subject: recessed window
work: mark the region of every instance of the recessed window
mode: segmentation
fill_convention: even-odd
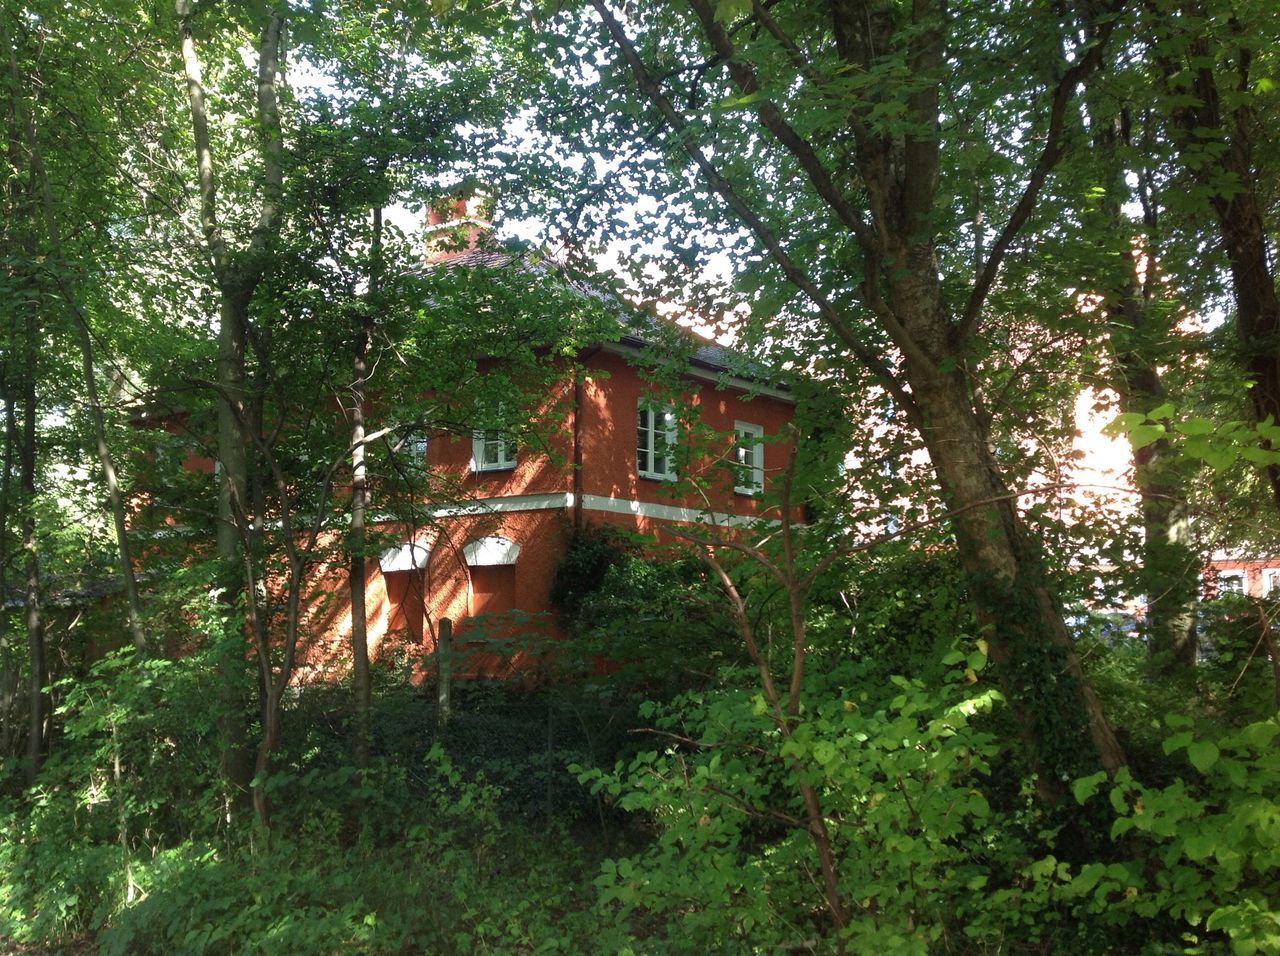
[[[675,480],[676,474],[672,453],[677,443],[677,424],[674,411],[668,406],[658,406],[642,403],[638,406],[637,433],[637,472],[642,477],[659,480]]]
[[[476,430],[473,435],[473,447],[472,470],[476,472],[507,470],[514,468],[516,463],[516,446],[514,441],[506,434],[499,430]]]
[[[515,565],[493,565],[491,566],[474,566],[469,569],[470,581],[470,616],[497,614],[512,610],[515,606]]]
[[[463,557],[467,565],[470,582],[469,612],[471,616],[503,613],[515,607],[515,573],[521,547],[510,539],[496,535],[475,539],[463,547]]]
[[[420,470],[426,467],[429,444],[428,436],[424,433],[413,432],[405,436],[399,446],[399,452],[404,462],[411,468]]]
[[[1230,594],[1243,595],[1247,593],[1247,585],[1246,572],[1242,570],[1219,571],[1216,576],[1217,589],[1219,596]]]
[[[764,483],[764,462],[763,427],[756,424],[737,421],[735,425],[734,465],[735,477],[735,491],[740,494],[755,495],[763,491]]]
[[[1280,568],[1269,568],[1263,570],[1263,588],[1264,596],[1270,598],[1280,598]]]

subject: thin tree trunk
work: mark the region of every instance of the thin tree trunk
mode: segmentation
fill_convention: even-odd
[[[17,371],[21,424],[18,441],[19,499],[24,577],[24,619],[28,649],[27,699],[28,713],[26,776],[28,785],[33,785],[38,777],[44,754],[47,699],[44,689],[47,682],[46,640],[41,598],[40,574],[35,507],[38,450],[37,407],[37,385],[40,368],[41,317],[39,304],[27,303],[22,310],[21,368]],[[8,53],[7,65],[12,99],[8,131],[8,149],[14,169],[30,168],[29,145],[23,143],[24,131],[19,104],[23,89],[17,67],[16,55],[6,33],[0,33],[0,38]],[[25,188],[19,176],[13,176],[10,186],[10,215],[25,216],[28,224],[34,212],[34,176],[29,177]],[[22,234],[18,245],[31,268],[35,268],[39,251],[33,232],[27,229]],[[24,144],[28,146],[24,164]]]
[[[363,310],[354,348],[351,396],[352,432],[352,496],[349,547],[350,560],[349,573],[352,631],[352,674],[355,720],[352,760],[357,768],[366,769],[369,761],[371,725],[371,681],[368,651],[366,598],[366,528],[367,484],[364,405],[366,396],[367,358],[372,322],[381,280],[382,210],[376,207],[373,211],[369,297],[368,306]]]
[[[1143,532],[1143,564],[1139,578],[1147,605],[1145,627],[1153,672],[1160,678],[1187,676],[1196,664],[1198,644],[1196,613],[1201,562],[1191,540],[1191,510],[1186,491],[1186,460],[1163,438],[1147,446],[1132,448],[1136,486],[1139,493]],[[1123,354],[1116,357],[1123,382],[1116,385],[1123,411],[1147,413],[1164,402],[1164,391],[1159,385],[1157,369]]]
[[[126,594],[128,624],[137,655],[141,657],[146,654],[147,642],[142,622],[139,594],[127,532],[125,512],[117,474],[108,443],[104,415],[97,385],[90,328],[78,297],[74,280],[70,278],[63,250],[60,224],[32,113],[27,109],[24,113],[27,143],[32,171],[40,191],[50,252],[61,267],[58,282],[78,335],[85,388],[94,429],[95,447],[104,479],[115,532],[118,562]],[[11,57],[9,66],[16,86],[17,64]]]
[[[805,622],[808,593],[816,575],[799,576],[795,562],[796,552],[792,522],[792,486],[795,464],[794,451],[784,476],[780,508],[783,551],[781,563],[775,563],[751,546],[739,541],[734,547],[751,557],[787,592],[791,643],[791,675],[784,698],[774,679],[769,662],[762,653],[742,594],[715,555],[715,548],[725,544],[689,537],[704,545],[703,559],[716,575],[729,602],[736,628],[751,661],[760,677],[760,687],[772,719],[782,739],[789,739],[801,714],[807,643]],[[807,779],[809,771],[798,757],[784,757],[796,779],[796,788],[804,809],[804,820],[796,820],[793,825],[803,825],[813,844],[819,867],[823,902],[837,936],[836,953],[846,952],[843,931],[849,922],[848,906],[839,885],[838,859],[831,837],[820,789]]]
[[[1250,67],[1257,59],[1242,35],[1238,49],[1214,50],[1204,32],[1174,38],[1177,58],[1156,52],[1165,92],[1178,100],[1172,116],[1180,134],[1176,141],[1180,162],[1207,192],[1231,273],[1240,366],[1251,381],[1248,392],[1255,422],[1280,423],[1280,301],[1266,216],[1267,204],[1260,190],[1254,138],[1263,123],[1254,111]],[[1187,22],[1200,22],[1205,13],[1198,3],[1185,3],[1176,18],[1160,8],[1151,10],[1158,30],[1178,30]],[[1234,86],[1223,99],[1216,70],[1219,52],[1233,56]],[[1264,468],[1276,506],[1280,508],[1280,466],[1272,464]],[[1280,443],[1264,439],[1263,446],[1280,450]],[[1226,25],[1238,27],[1234,17]]]
[[[20,491],[23,510],[22,529],[22,548],[24,556],[24,580],[25,621],[29,653],[28,700],[27,783],[34,786],[42,765],[47,696],[44,689],[47,681],[45,630],[41,602],[40,572],[35,512],[37,449],[37,420],[38,413],[36,383],[39,366],[39,317],[33,307],[27,313],[25,324],[24,360],[22,391],[22,426],[19,451]]]
[[[217,375],[217,448],[219,467],[217,550],[222,566],[224,598],[233,609],[241,599],[248,605],[258,597],[246,584],[244,540],[251,534],[248,472],[245,394],[245,361],[250,303],[265,271],[268,245],[279,229],[283,176],[283,146],[280,130],[277,83],[284,22],[278,11],[270,12],[259,45],[257,104],[262,133],[263,187],[257,222],[247,248],[234,255],[228,250],[218,218],[218,195],[202,69],[194,35],[191,0],[174,0],[180,24],[181,50],[193,131],[200,200],[200,219],[210,266],[216,278],[220,298]],[[253,776],[239,681],[234,674],[222,682],[226,695],[220,727],[224,741],[222,768],[237,804],[248,794]],[[263,713],[278,711],[278,701],[271,701],[272,676],[269,656],[259,655]]]
[[[1259,616],[1268,655],[1271,665],[1272,677],[1273,707],[1276,713],[1280,716],[1280,644],[1277,640],[1272,613],[1268,613],[1268,609],[1264,607],[1259,609]]]
[[[259,825],[266,829],[270,829],[270,810],[267,798],[266,784],[272,772],[274,754],[279,744],[282,724],[281,701],[273,685],[266,689],[262,707],[263,734],[260,742],[254,767],[254,785],[252,789],[252,804]]]
[[[12,382],[6,379],[4,401],[4,449],[0,475],[0,595],[7,601],[8,589],[8,570],[12,555],[9,550],[9,525],[11,494],[11,479],[16,438],[16,421],[13,395],[8,390]],[[14,650],[10,643],[7,613],[0,612],[0,755],[14,758],[20,733],[16,726],[17,716],[17,674],[13,665]]]
[[[1143,528],[1142,567],[1137,582],[1148,603],[1144,625],[1154,673],[1160,677],[1185,676],[1195,664],[1197,652],[1196,609],[1200,561],[1191,541],[1191,512],[1187,492],[1188,464],[1163,437],[1151,443],[1131,448]],[[1111,244],[1110,262],[1097,279],[1102,311],[1107,320],[1112,363],[1110,381],[1124,412],[1147,414],[1166,403],[1166,390],[1153,351],[1167,344],[1174,330],[1167,326],[1157,329],[1146,292],[1159,265],[1150,244],[1139,252],[1148,258],[1145,263],[1135,256],[1133,246],[1135,227],[1123,213],[1122,206],[1129,193],[1118,149],[1122,143],[1128,146],[1123,114],[1106,120],[1107,105],[1097,96],[1091,97],[1095,149],[1106,190],[1101,211],[1105,221],[1103,241]],[[1159,225],[1154,207],[1146,201],[1145,226],[1150,234]]]
[[[10,564],[16,561],[18,550],[10,551],[10,512],[19,512],[12,495],[12,479],[18,443],[15,407],[21,362],[12,350],[4,350],[0,384],[4,392],[5,427],[3,473],[0,477],[0,601],[7,602]],[[16,663],[18,648],[11,638],[8,624],[11,616],[0,611],[0,711],[0,754],[16,758],[22,737],[19,692],[20,669]],[[0,223],[0,255],[7,259],[15,256],[21,243],[15,233],[19,225],[28,222],[20,179],[15,174],[5,185],[4,194],[7,201],[4,219]],[[24,87],[14,83],[9,75],[10,87],[6,92],[6,150],[10,169],[21,169],[20,140],[17,105]],[[21,338],[19,309],[6,310],[4,332],[9,342],[16,343]],[[12,52],[6,21],[0,18],[0,47]]]
[[[138,888],[134,878],[131,844],[129,835],[127,807],[123,787],[124,776],[120,750],[118,729],[113,719],[110,724],[112,744],[112,777],[114,786],[113,801],[116,805],[117,817],[117,839],[121,849],[121,860],[126,880],[126,902],[131,903],[135,900]]]

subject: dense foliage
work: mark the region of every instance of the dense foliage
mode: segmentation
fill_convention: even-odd
[[[118,953],[1280,953],[1280,595],[1218,595],[1203,566],[1212,551],[1280,555],[1280,324],[1275,15],[1268,0],[1026,2],[684,0],[679,3],[364,3],[25,0],[0,7],[0,949]],[[440,508],[467,502],[466,483],[424,467],[423,442],[470,437],[476,424],[543,454],[565,416],[549,385],[572,381],[584,349],[619,335],[637,312],[654,343],[645,372],[657,389],[678,393],[693,342],[653,316],[692,318],[735,343],[734,372],[791,386],[795,457],[759,500],[781,520],[733,529],[689,522],[659,540],[576,527],[550,594],[568,640],[513,628],[489,652],[536,652],[538,667],[513,681],[459,681],[441,707],[442,653],[371,662],[356,611],[343,684],[299,681],[298,651],[340,599],[363,609],[365,572],[402,525],[429,531]],[[462,197],[537,241],[495,240],[466,268],[425,267],[417,219]],[[1119,507],[1075,488],[1074,406],[1086,390],[1131,454]],[[310,586],[319,568],[349,570],[346,594]],[[431,249],[467,247],[467,230],[443,229]],[[677,457],[723,439],[691,430]]]

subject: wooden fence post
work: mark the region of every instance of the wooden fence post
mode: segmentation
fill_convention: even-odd
[[[436,646],[438,699],[437,708],[437,725],[442,726],[448,721],[451,701],[451,664],[452,620],[445,617],[439,620],[437,627],[437,642]]]

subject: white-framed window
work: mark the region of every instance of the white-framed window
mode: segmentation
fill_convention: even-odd
[[[764,446],[762,442],[764,431],[762,426],[747,422],[735,421],[734,469],[735,473],[735,491],[740,494],[755,495],[763,491],[764,483]]]
[[[425,468],[429,446],[429,439],[426,433],[418,432],[411,432],[402,439],[399,448],[399,453],[402,458],[409,466],[420,470]]]
[[[1234,594],[1243,595],[1247,594],[1247,574],[1245,570],[1227,570],[1217,572],[1216,579],[1218,596],[1224,596],[1228,594]]]
[[[1267,568],[1262,571],[1263,579],[1263,593],[1265,597],[1272,598],[1280,598],[1280,568]]]
[[[498,430],[482,429],[473,432],[473,446],[472,471],[479,472],[509,470],[515,467],[517,452],[515,443],[508,434]]]
[[[659,480],[672,480],[676,478],[675,464],[672,458],[672,452],[677,442],[677,423],[674,411],[671,407],[650,404],[642,401],[638,406],[637,429],[637,472],[642,477]]]

